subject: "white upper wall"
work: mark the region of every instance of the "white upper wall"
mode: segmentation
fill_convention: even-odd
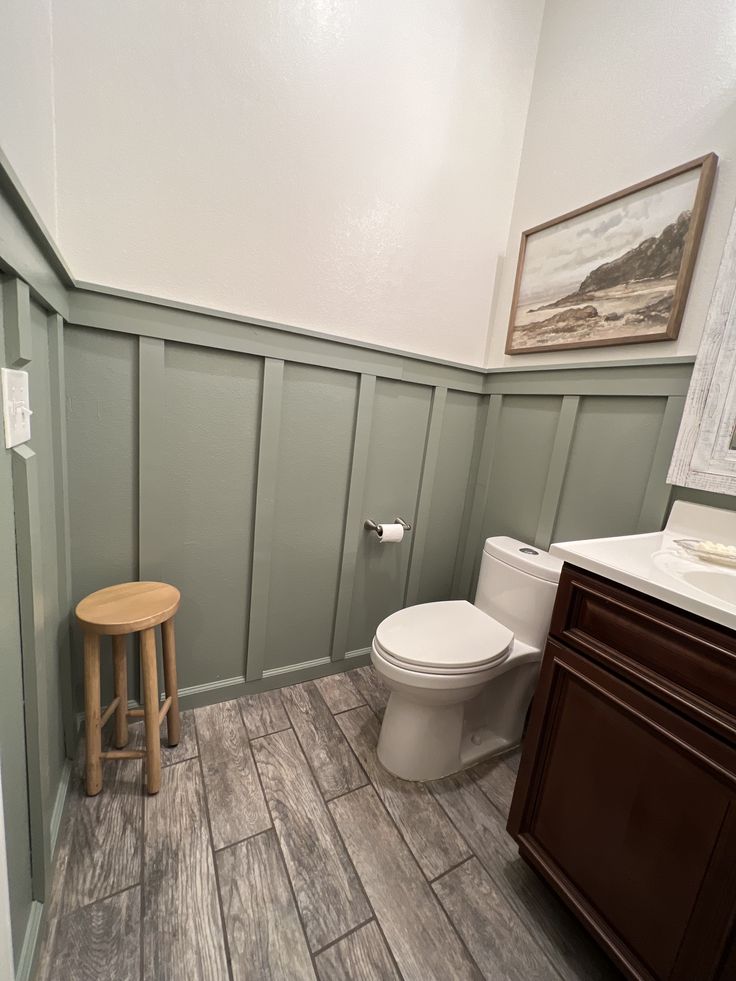
[[[54,30],[60,247],[78,279],[244,314],[467,363],[483,363],[497,259],[505,250],[544,0],[320,0],[231,0],[208,6],[197,0],[130,0],[124,4],[79,0],[54,5]]]
[[[0,9],[0,147],[16,173],[44,223],[53,235],[57,233],[56,218],[54,149],[52,35],[50,0],[4,0]]]
[[[646,0],[547,0],[541,35],[506,258],[495,303],[489,363],[495,366],[692,355],[696,353],[736,196],[736,5],[732,0]],[[720,155],[718,175],[678,341],[506,357],[504,349],[521,231],[710,151]]]

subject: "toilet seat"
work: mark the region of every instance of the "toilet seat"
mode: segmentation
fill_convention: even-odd
[[[512,631],[467,601],[444,601],[413,606],[398,611],[381,622],[376,631],[374,643],[382,657],[404,670],[452,675],[473,674],[499,663],[507,658],[514,640]]]

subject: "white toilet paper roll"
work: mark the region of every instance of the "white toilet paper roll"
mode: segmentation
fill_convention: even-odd
[[[380,525],[379,539],[382,544],[386,543],[401,542],[404,535],[404,529],[402,525],[397,523],[386,523]]]

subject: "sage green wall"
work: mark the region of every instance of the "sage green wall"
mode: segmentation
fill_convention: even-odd
[[[73,600],[94,589],[128,578],[162,578],[178,584],[184,597],[178,621],[179,676],[185,702],[194,704],[333,671],[365,654],[379,620],[406,604],[455,597],[472,598],[484,537],[504,533],[547,548],[551,541],[653,530],[664,522],[672,495],[665,478],[689,379],[689,363],[480,374],[429,362],[355,349],[338,351],[325,341],[239,324],[236,332],[223,318],[122,298],[79,293],[72,297],[70,319],[83,322],[65,329]],[[400,545],[384,546],[361,528],[366,516],[383,521],[401,515],[415,527]],[[77,644],[77,705],[82,704]]]
[[[179,677],[185,701],[196,703],[339,669],[345,656],[364,658],[378,620],[410,601],[449,594],[467,504],[469,471],[481,424],[481,374],[436,366],[437,380],[476,389],[476,393],[425,383],[433,374],[420,364],[420,381],[405,381],[393,355],[374,362],[372,354],[318,365],[320,341],[277,358],[214,346],[212,334],[197,335],[205,343],[185,343],[106,328],[111,308],[104,309],[104,329],[66,325],[64,335],[72,584],[73,603],[92,590],[127,579],[161,578],[176,584],[184,596],[176,627]],[[392,519],[399,514],[417,527],[400,545],[384,546],[362,529],[363,518]],[[77,708],[82,707],[81,639],[76,631],[75,682]],[[125,313],[156,314],[144,305],[127,303]],[[240,343],[259,332],[241,327]],[[178,333],[175,317],[165,333]],[[384,377],[360,369],[376,366]]]
[[[651,365],[496,373],[488,375],[486,389],[490,393],[485,433],[474,480],[476,491],[463,560],[452,595],[472,597],[478,572],[483,540],[490,535],[508,535],[547,549],[551,542],[653,531],[664,526],[674,491],[665,481],[689,380],[689,364],[662,364]]]

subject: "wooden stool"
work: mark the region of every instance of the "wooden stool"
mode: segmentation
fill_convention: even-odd
[[[131,582],[99,590],[83,599],[76,608],[76,615],[84,631],[84,662],[86,741],[86,794],[95,796],[102,790],[102,764],[104,760],[146,758],[147,791],[156,794],[160,787],[160,723],[166,716],[168,742],[171,747],[179,743],[180,730],[173,616],[179,607],[180,593],[174,586],[156,582]],[[141,658],[144,708],[128,710],[128,692],[125,635],[139,632],[141,636]],[[103,712],[100,703],[100,638],[103,634],[112,636],[114,679],[114,698]],[[144,721],[146,752],[122,749],[128,744],[128,717],[142,717]],[[161,623],[165,690],[165,701],[159,706],[155,627]],[[101,752],[101,730],[115,712],[114,739],[115,751]]]

